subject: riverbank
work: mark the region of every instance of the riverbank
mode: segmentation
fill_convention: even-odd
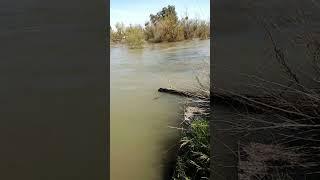
[[[204,179],[210,177],[210,142],[209,121],[208,117],[203,117],[204,109],[196,106],[187,106],[185,112],[185,116],[188,116],[188,119],[185,118],[182,126],[183,128],[180,141],[176,159],[176,164],[174,169],[173,180],[188,179]]]
[[[203,87],[196,92],[179,91],[174,89],[159,88],[158,92],[167,93],[184,97],[188,98],[187,102],[184,109],[184,117],[180,125],[177,129],[181,130],[180,138],[176,155],[175,164],[173,170],[172,179],[176,180],[185,179],[209,179],[210,175],[210,134],[209,129],[210,107],[210,95],[208,87],[200,86]]]

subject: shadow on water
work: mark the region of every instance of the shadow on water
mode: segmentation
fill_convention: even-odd
[[[166,142],[164,144],[165,147],[169,147],[165,153],[163,153],[162,160],[162,166],[163,164],[162,171],[162,179],[165,180],[171,179],[174,173],[176,162],[178,147],[179,149],[178,142],[178,138],[171,138]]]

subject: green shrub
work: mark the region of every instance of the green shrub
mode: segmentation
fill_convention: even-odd
[[[143,43],[143,39],[147,41],[156,43],[163,42],[174,42],[183,40],[196,38],[205,39],[209,38],[210,34],[210,27],[209,22],[189,19],[186,17],[179,20],[174,6],[169,6],[162,8],[162,10],[155,14],[150,14],[150,18],[148,22],[146,22],[144,28],[136,26],[132,27],[125,28],[123,24],[117,23],[115,31],[111,30],[111,42],[121,42],[126,41],[131,48],[137,48],[142,47]]]
[[[163,9],[156,14],[157,15],[150,14],[150,21],[152,24],[156,24],[168,18],[168,17],[175,23],[177,23],[178,19],[177,14],[175,10],[175,6],[169,5],[168,6],[168,7],[161,8]]]
[[[142,48],[144,44],[144,32],[142,27],[140,26],[128,26],[130,27],[126,28],[125,35],[125,40],[129,48]]]
[[[175,7],[170,5],[167,7],[165,7],[155,15],[151,14],[150,16],[150,20],[145,26],[145,30],[146,40],[148,40],[154,42],[164,42],[162,41],[170,42],[179,41],[184,39],[183,34],[183,28],[180,23],[178,19],[177,14],[175,10]]]
[[[144,35],[146,41],[150,40],[154,38],[154,26],[150,25],[150,24],[148,21],[146,24],[145,22]]]
[[[204,120],[195,120],[191,123],[190,128],[183,133],[181,141],[174,175],[174,179],[198,179],[201,177],[209,177],[210,173],[210,141],[209,124],[208,120]]]

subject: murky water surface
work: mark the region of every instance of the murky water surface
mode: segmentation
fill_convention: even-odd
[[[167,163],[165,159],[168,155],[168,151],[175,145],[179,131],[168,126],[178,126],[178,120],[182,112],[181,104],[183,99],[174,96],[158,93],[157,89],[161,87],[190,88],[195,81],[195,75],[199,72],[198,70],[209,64],[210,44],[210,40],[196,41],[172,43],[150,44],[143,49],[128,49],[124,46],[111,47],[111,139],[111,179],[122,180],[151,180],[164,179],[164,170]]]

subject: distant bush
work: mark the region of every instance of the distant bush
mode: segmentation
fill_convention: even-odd
[[[125,41],[131,49],[132,48],[142,48],[144,43],[144,32],[142,27],[140,26],[128,26],[130,27],[126,28],[125,35]]]
[[[145,40],[153,42],[162,42],[164,41],[171,42],[184,40],[196,38],[205,39],[209,38],[210,34],[210,26],[209,22],[189,19],[188,16],[185,17],[180,20],[178,19],[176,11],[174,6],[165,7],[155,15],[151,14],[150,17],[150,21],[145,24]]]
[[[155,43],[164,42],[173,42],[191,39],[195,38],[206,39],[210,37],[210,24],[209,22],[190,19],[186,16],[179,20],[174,6],[169,6],[162,8],[162,10],[155,14],[150,14],[150,18],[148,22],[146,22],[144,28],[140,26],[131,26],[126,28],[123,24],[117,23],[115,31],[111,30],[111,42],[126,42],[132,48],[141,48],[144,42],[143,40]]]
[[[115,25],[116,29],[115,31],[111,29],[110,34],[111,32],[111,36],[110,37],[112,38],[110,38],[112,42],[122,42],[124,40],[125,34],[125,27],[123,23],[118,23]]]
[[[153,42],[161,42],[165,41],[172,42],[182,38],[178,36],[183,30],[179,27],[179,23],[176,11],[175,12],[175,7],[170,5],[167,7],[165,7],[155,15],[151,14],[150,17],[150,21],[146,23],[145,28],[145,33],[146,37],[145,39],[150,41]]]
[[[196,27],[196,21],[189,20],[187,16],[181,20],[181,24],[183,27],[184,35],[184,39],[190,39],[194,38]]]
[[[196,37],[197,37],[201,39],[208,39],[210,36],[210,23],[209,23],[205,21],[200,21],[196,31]]]
[[[181,22],[183,24],[184,30],[184,38],[187,39],[199,38],[202,39],[208,39],[210,36],[210,23],[206,21],[202,21],[190,19],[187,18],[189,17],[186,17],[182,19]]]
[[[144,35],[145,40],[152,40],[150,39],[154,38],[155,35],[154,34],[155,30],[153,29],[156,28],[148,23],[150,22],[147,22],[146,24],[145,22]]]

